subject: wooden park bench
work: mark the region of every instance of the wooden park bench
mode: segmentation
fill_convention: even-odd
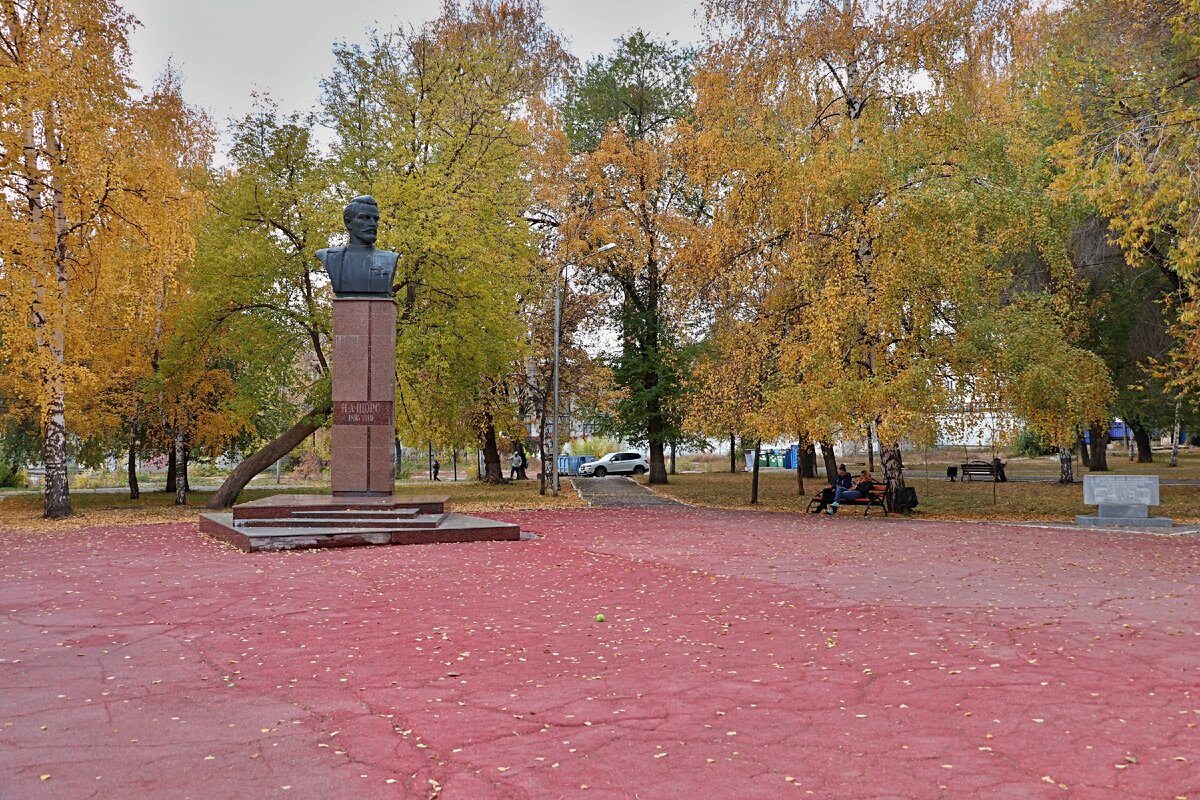
[[[976,460],[960,464],[962,480],[973,480],[973,476],[988,477],[995,481],[1007,482],[1007,478],[1004,472],[1007,463],[997,460],[991,461]]]
[[[889,515],[886,503],[886,495],[887,485],[883,483],[873,483],[872,488],[865,497],[841,501],[838,507],[859,506],[864,506],[864,515],[865,517],[873,506],[882,510],[885,516]],[[813,512],[814,507],[819,507],[822,501],[822,495],[819,491],[810,501],[806,509],[809,513]]]

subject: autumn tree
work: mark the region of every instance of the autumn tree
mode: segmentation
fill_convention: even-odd
[[[1023,55],[1026,21],[1018,7],[963,0],[947,3],[826,3],[814,7],[745,0],[714,0],[706,6],[713,36],[699,75],[697,177],[706,185],[712,229],[705,233],[693,285],[723,273],[752,283],[770,269],[770,283],[787,293],[792,334],[781,348],[780,368],[787,377],[772,398],[777,414],[787,416],[815,439],[837,429],[852,438],[871,425],[877,431],[890,500],[904,487],[900,441],[928,442],[935,439],[938,412],[963,404],[958,377],[966,367],[956,331],[970,319],[1002,307],[1013,274],[1007,256],[1014,249],[1046,246],[1045,224],[1023,199],[1025,173],[1038,151],[1021,137],[1006,134],[1022,113],[1014,61]]]
[[[1073,483],[1072,446],[1077,431],[1101,423],[1106,424],[1115,391],[1102,357],[1088,349],[1072,344],[1044,298],[1016,301],[995,315],[983,315],[960,326],[964,356],[970,356],[970,376],[966,389],[984,407],[1008,409],[1028,429],[1056,444],[1060,461],[1060,483]]]
[[[757,504],[759,499],[759,460],[763,440],[773,440],[782,432],[777,418],[772,415],[767,399],[779,381],[778,352],[777,320],[762,318],[744,320],[723,313],[715,320],[709,335],[699,349],[686,383],[685,427],[698,433],[718,437],[730,436],[731,446],[736,436],[750,437],[754,442],[750,503]]]
[[[1053,109],[1050,152],[1060,172],[1051,187],[1059,198],[1085,197],[1102,217],[1108,237],[1126,263],[1130,274],[1105,276],[1104,291],[1135,281],[1138,287],[1129,299],[1137,311],[1113,309],[1119,321],[1139,312],[1143,316],[1129,332],[1129,343],[1144,352],[1135,375],[1118,367],[1118,412],[1133,424],[1140,460],[1150,460],[1149,428],[1177,428],[1200,389],[1200,309],[1196,287],[1200,286],[1200,241],[1196,203],[1200,98],[1195,88],[1200,72],[1200,6],[1189,0],[1084,0],[1062,11],[1037,83],[1044,107]],[[1163,322],[1176,339],[1167,353],[1160,352]]]
[[[607,428],[624,438],[648,443],[651,484],[667,483],[665,444],[680,440],[682,420],[681,389],[686,367],[684,310],[673,298],[677,258],[700,211],[699,198],[687,179],[683,161],[690,129],[686,122],[692,111],[691,71],[692,53],[679,45],[653,41],[639,31],[619,40],[613,53],[590,61],[576,78],[563,107],[566,128],[579,158],[572,167],[577,177],[572,199],[586,225],[580,229],[588,250],[612,243],[618,246],[588,264],[587,273],[610,292],[619,349],[610,364],[617,394]]]
[[[436,444],[457,441],[465,429],[474,432],[484,451],[489,480],[502,479],[496,435],[514,418],[513,365],[519,362],[523,339],[520,299],[529,292],[538,261],[537,239],[524,218],[533,201],[530,180],[535,128],[550,92],[560,83],[569,60],[556,35],[545,25],[537,1],[506,2],[477,1],[447,4],[438,18],[417,29],[372,35],[365,45],[337,45],[334,71],[324,83],[324,118],[337,134],[333,150],[337,182],[347,195],[368,192],[377,198],[382,214],[380,241],[400,253],[395,289],[399,305],[397,421],[402,437]]]
[[[0,4],[0,196],[6,207],[0,218],[0,322],[7,349],[5,371],[33,388],[25,397],[39,412],[46,475],[44,512],[50,518],[71,514],[66,469],[71,401],[109,385],[114,376],[104,374],[138,352],[137,343],[116,335],[128,348],[114,355],[109,333],[116,333],[122,320],[144,319],[141,295],[172,275],[189,258],[190,238],[186,231],[195,195],[189,195],[187,171],[203,160],[209,143],[204,121],[178,99],[178,84],[168,77],[146,101],[135,99],[128,71],[127,35],[135,21],[110,0],[82,3],[65,0],[14,0]],[[116,379],[127,384],[136,376],[131,373]]]
[[[187,341],[181,344],[202,360],[214,345],[238,370],[238,401],[250,406],[258,447],[234,469],[209,503],[212,508],[231,506],[248,481],[294,448],[325,423],[331,409],[330,376],[331,297],[327,279],[314,255],[340,226],[342,201],[331,193],[331,171],[311,136],[313,118],[298,114],[283,116],[265,99],[258,110],[233,125],[228,167],[213,176],[190,292],[191,314]]]

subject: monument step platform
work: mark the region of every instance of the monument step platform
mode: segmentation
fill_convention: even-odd
[[[323,515],[340,512],[362,513],[372,511],[413,513],[418,514],[444,514],[448,496],[364,496],[352,497],[315,494],[281,494],[239,504],[233,508],[234,518],[238,521],[257,518],[277,519],[310,514]]]
[[[248,526],[234,523],[234,513],[201,513],[200,531],[248,552],[372,545],[453,543],[496,541],[519,541],[522,537],[518,525],[455,513],[446,513],[436,527],[410,528],[353,527],[340,523],[330,527],[311,527],[291,524],[276,526]]]
[[[327,518],[362,519],[413,518],[421,513],[420,509],[413,507],[391,509],[362,508],[315,510],[300,510],[292,512],[291,517],[296,518],[318,517]]]
[[[381,516],[372,518],[344,517],[331,515],[311,516],[307,515],[277,518],[254,518],[235,520],[234,525],[238,527],[267,527],[271,528],[290,527],[317,528],[348,528],[361,529],[366,528],[389,529],[436,528],[444,519],[446,514],[410,516],[397,517]]]

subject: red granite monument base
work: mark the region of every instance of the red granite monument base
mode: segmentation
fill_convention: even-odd
[[[331,480],[333,495],[350,497],[389,496],[393,493],[395,460],[396,302],[390,298],[338,298],[333,301],[332,428]]]
[[[515,541],[521,538],[520,526],[445,511],[446,496],[351,498],[322,495],[277,495],[235,506],[231,512],[201,514],[200,531],[246,551],[303,549],[349,546],[397,544],[422,544],[491,541]]]

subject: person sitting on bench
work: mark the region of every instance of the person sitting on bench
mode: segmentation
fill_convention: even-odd
[[[834,499],[835,493],[838,488],[851,489],[853,484],[853,479],[849,474],[844,464],[838,466],[837,471],[833,479],[828,486],[822,489],[820,495],[820,500],[816,508],[812,513],[819,513],[827,508]]]
[[[826,510],[827,514],[831,515],[835,514],[842,500],[851,501],[867,497],[874,484],[870,471],[864,470],[860,473],[857,484],[853,488],[849,489],[840,486],[836,488],[833,501]]]

